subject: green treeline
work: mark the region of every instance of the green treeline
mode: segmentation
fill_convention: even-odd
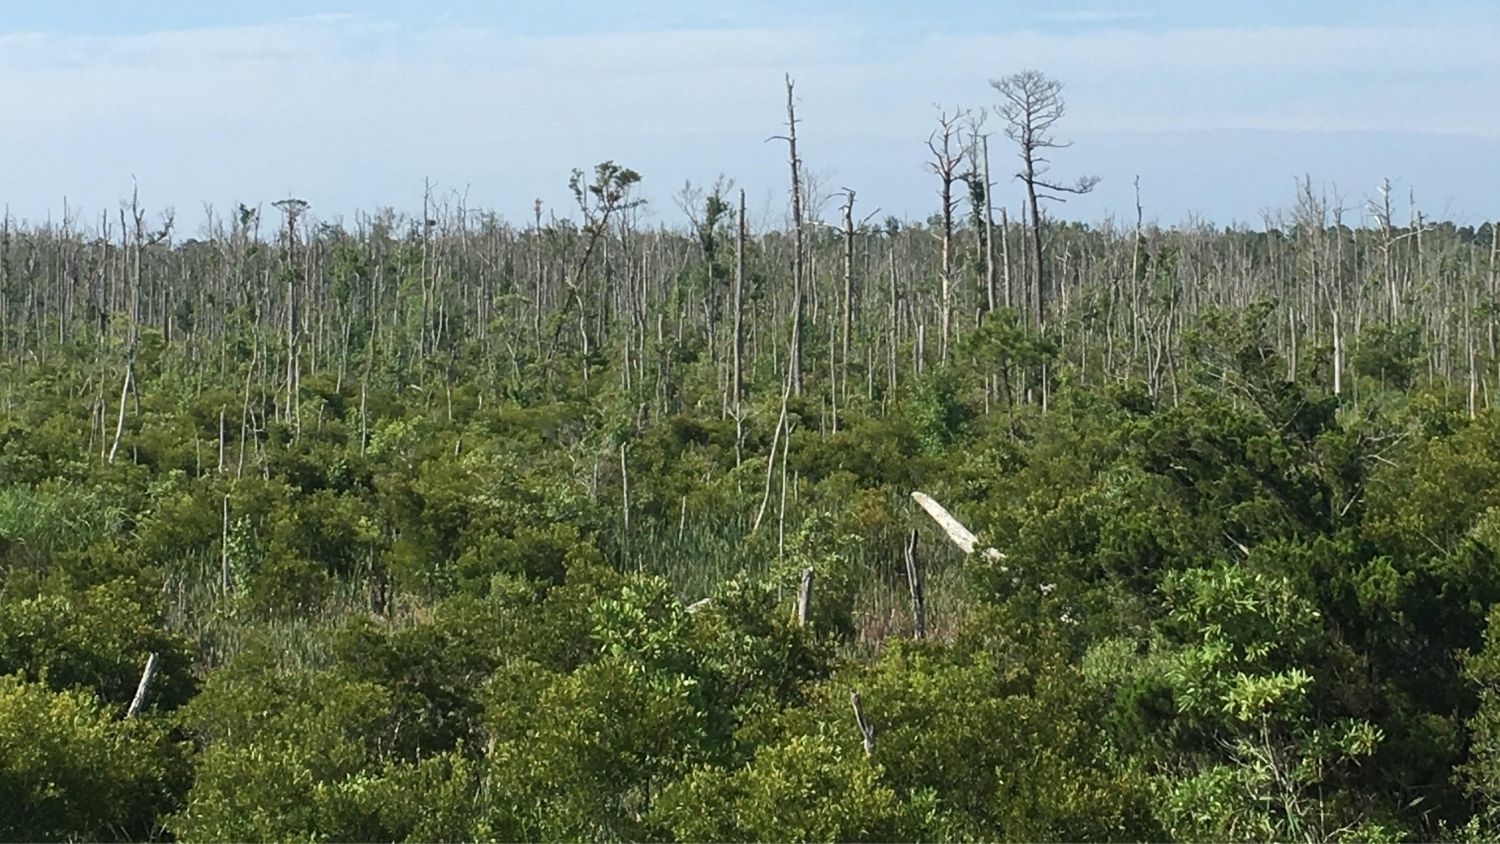
[[[417,220],[386,213],[329,223],[296,201],[214,217],[191,238],[133,202],[116,218],[0,227],[0,839],[369,840],[1487,840],[1500,831],[1500,453],[1497,232],[1423,220],[1350,227],[1310,187],[1261,229],[1044,222],[1043,273],[1027,227],[979,213],[879,223],[810,195],[801,226],[752,225],[728,185],[682,193],[688,226],[647,226],[631,170],[610,164],[574,177],[575,220],[543,213],[521,228],[437,197]],[[1004,556],[961,555],[911,501],[928,492]],[[910,534],[925,594],[926,637],[915,638],[906,560]],[[126,718],[149,653],[158,665],[139,714]],[[795,617],[803,572],[814,574],[806,624]]]

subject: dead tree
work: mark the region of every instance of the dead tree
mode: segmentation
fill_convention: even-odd
[[[741,188],[738,195],[738,208],[736,226],[736,262],[733,286],[733,314],[732,387],[732,407],[736,425],[736,461],[738,465],[744,440],[744,422],[742,408],[742,401],[744,393],[742,363],[744,347],[743,314],[744,300],[745,251],[747,234],[745,190]]]
[[[853,217],[853,208],[855,200],[855,191],[846,187],[844,191],[846,200],[842,207],[843,237],[843,283],[841,333],[841,350],[838,391],[839,398],[846,403],[848,399],[848,373],[851,336],[854,314],[854,277],[853,272],[855,227]],[[837,427],[837,416],[835,415],[835,430]]]
[[[924,588],[916,557],[918,538],[918,531],[914,528],[910,533],[905,548],[905,563],[913,614],[913,639],[924,640],[926,633],[926,613]]]
[[[807,627],[811,603],[811,598],[814,576],[813,568],[805,568],[801,575],[797,597],[796,614],[797,623],[799,627]]]
[[[968,124],[969,136],[968,150],[971,164],[968,176],[971,189],[971,201],[977,203],[975,218],[976,226],[982,233],[981,242],[983,266],[983,288],[985,303],[985,314],[994,311],[997,306],[994,243],[994,224],[992,190],[988,144],[988,134],[981,131],[987,112],[982,110],[970,113]]]
[[[127,719],[136,717],[143,709],[151,683],[157,670],[159,662],[159,654],[155,652],[150,652],[136,691],[126,713]]]
[[[913,492],[911,497],[934,521],[957,547],[966,554],[980,553],[985,560],[992,562],[1002,562],[1006,556],[995,548],[978,549],[978,538],[945,508],[925,493]]]
[[[1071,185],[1065,185],[1048,178],[1051,161],[1046,157],[1049,150],[1069,147],[1071,142],[1058,142],[1052,135],[1053,126],[1065,115],[1065,103],[1062,97],[1062,83],[1034,70],[1024,70],[990,82],[1003,99],[995,108],[1005,123],[1005,135],[1017,144],[1022,169],[1014,176],[1025,184],[1030,215],[1030,234],[1034,320],[1039,331],[1046,323],[1047,303],[1050,293],[1046,271],[1041,200],[1066,202],[1060,194],[1087,194],[1099,182],[1098,176],[1083,176]]]
[[[299,402],[298,327],[297,300],[297,281],[298,271],[295,259],[296,224],[299,218],[310,207],[306,201],[294,197],[272,203],[284,214],[286,225],[285,275],[286,283],[286,345],[287,361],[286,366],[287,416],[292,418],[294,431],[300,431]]]
[[[124,378],[120,398],[116,429],[112,443],[107,453],[107,462],[113,464],[124,432],[127,400],[132,387],[133,379],[134,349],[132,349],[127,358]]]
[[[794,82],[788,74],[785,78],[787,114],[787,135],[774,136],[770,139],[787,141],[789,158],[793,241],[792,274],[792,322],[789,349],[792,393],[798,396],[802,395],[802,334],[803,330],[805,253],[803,216],[803,179],[797,145],[794,88]]]
[[[615,218],[644,204],[646,200],[631,197],[631,191],[642,179],[638,172],[609,160],[596,165],[593,183],[586,182],[582,169],[573,169],[569,182],[569,188],[583,217],[584,247],[562,278],[567,291],[561,305],[552,316],[554,326],[546,355],[549,361],[554,355],[561,335],[574,309],[579,311],[581,354],[588,355],[590,340],[584,313],[585,309],[583,277],[591,259],[607,236],[610,224]],[[540,205],[536,210],[540,221]]]
[[[861,698],[857,690],[852,690],[850,694],[851,702],[857,726],[860,732],[862,741],[862,747],[867,757],[873,754],[875,743],[875,732],[873,727],[865,718],[863,711]]]
[[[926,143],[932,156],[926,167],[939,177],[939,188],[941,229],[937,233],[941,244],[940,267],[940,312],[939,317],[940,339],[940,358],[944,363],[948,362],[951,336],[954,211],[957,201],[953,194],[953,185],[964,177],[959,171],[967,152],[960,135],[959,121],[966,113],[960,110],[952,113],[940,109],[938,119],[939,127],[930,134]]]

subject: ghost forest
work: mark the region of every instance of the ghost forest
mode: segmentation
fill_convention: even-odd
[[[1144,212],[1090,226],[1058,219],[1054,201],[1092,189],[1096,179],[1068,177],[1062,84],[1031,70],[993,81],[994,104],[937,113],[924,149],[936,207],[924,222],[882,218],[861,191],[823,189],[805,168],[793,80],[766,149],[787,161],[785,217],[754,227],[733,181],[681,189],[674,209],[641,207],[641,174],[614,161],[571,173],[572,205],[514,224],[429,189],[421,217],[381,211],[330,224],[298,198],[213,214],[193,238],[133,192],[116,214],[0,225],[0,838],[8,840],[1494,840],[1500,819],[1500,233],[1433,220],[1391,183],[1353,199],[1288,176],[1288,204],[1256,226],[1153,225]]]

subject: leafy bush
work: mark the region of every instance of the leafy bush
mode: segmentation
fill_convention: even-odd
[[[120,721],[120,709],[81,689],[57,691],[10,673],[0,675],[0,839],[41,841],[126,839],[145,840],[161,837],[160,821],[174,806],[182,789],[185,753],[170,740],[159,722],[146,718]]]

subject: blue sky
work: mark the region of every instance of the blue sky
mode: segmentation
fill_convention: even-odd
[[[1099,189],[1053,211],[1084,220],[1134,216],[1133,179],[1139,174],[1147,217],[1169,224],[1192,218],[1256,224],[1295,201],[1295,180],[1305,174],[1358,221],[1382,178],[1393,180],[1402,212],[1411,193],[1425,214],[1473,224],[1500,214],[1500,4],[1264,0],[1254,4],[1189,2],[1069,3],[949,2],[940,13],[929,4],[877,1],[697,3],[663,1],[552,3],[236,0],[36,3],[0,0],[0,197],[13,216],[38,219],[68,207],[90,216],[116,207],[136,179],[148,208],[175,207],[183,235],[194,232],[208,203],[220,210],[297,195],[325,220],[383,206],[419,208],[425,178],[448,200],[524,222],[535,198],[566,215],[568,171],[610,158],[641,171],[651,219],[675,225],[683,216],[672,199],[686,179],[703,185],[723,173],[745,188],[763,225],[776,225],[786,212],[784,148],[765,139],[781,130],[784,71],[797,78],[803,159],[823,192],[854,187],[863,211],[923,218],[936,208],[935,183],[922,166],[939,104],[984,109],[996,100],[987,80],[1032,66],[1065,81],[1069,110],[1057,132],[1075,144],[1054,156],[1057,175],[1099,174]],[[1014,159],[990,116],[997,201],[1016,209],[1021,188],[1007,177]]]

